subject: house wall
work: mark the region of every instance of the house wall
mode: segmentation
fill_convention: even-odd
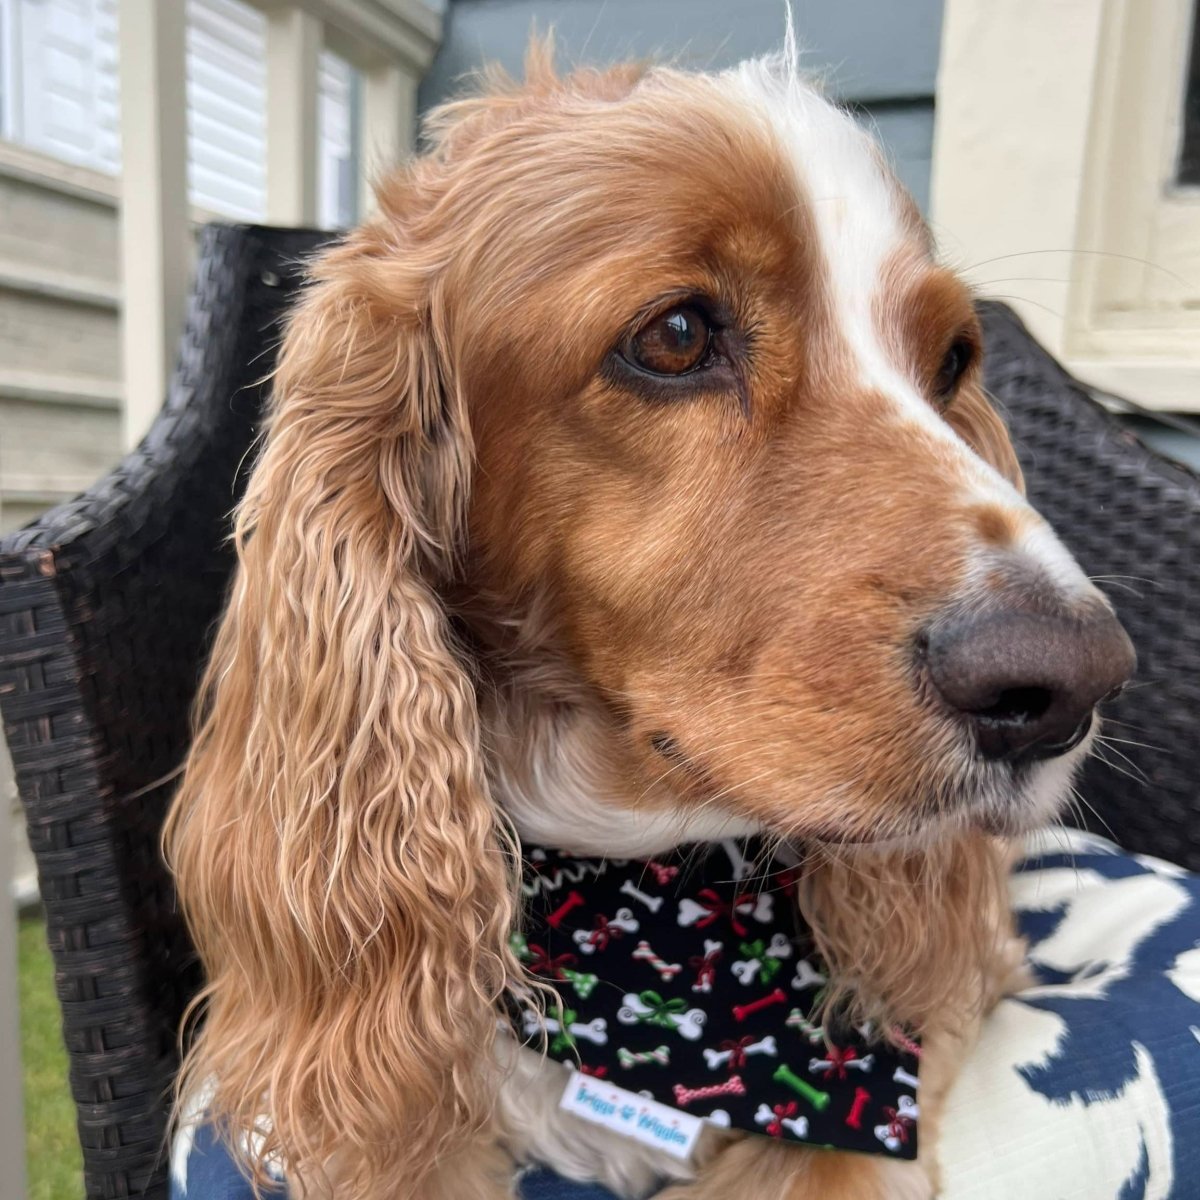
[[[0,143],[0,531],[18,527],[44,508],[85,488],[117,459],[120,447],[119,285],[117,281],[116,183],[110,175],[61,163],[21,147]]]
[[[1200,413],[1200,188],[1178,176],[1192,29],[1198,10],[1194,0],[946,0],[932,212],[943,250],[981,295],[995,295],[1012,303],[1038,339],[1076,376],[1100,391],[1128,397],[1148,407]]]
[[[442,45],[422,86],[421,102],[424,109],[451,95],[465,76],[486,62],[497,62],[517,75],[531,30],[554,30],[560,62],[604,63],[634,57],[656,56],[697,68],[716,68],[778,48],[783,40],[785,7],[782,0],[450,0]],[[925,208],[929,197],[935,85],[944,0],[807,0],[795,6],[798,34],[813,71],[826,77],[834,94],[874,122],[902,177]]]
[[[45,508],[86,488],[115,462],[121,451],[120,285],[118,231],[120,148],[117,138],[116,0],[0,0],[0,249],[0,532],[21,526]],[[265,16],[240,0],[188,0],[189,189],[197,219],[263,220],[265,210]],[[356,166],[352,135],[356,82],[350,64],[326,51],[321,54],[319,82],[319,178],[321,219],[331,226],[352,221]]]

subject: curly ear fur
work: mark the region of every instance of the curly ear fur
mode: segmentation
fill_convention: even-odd
[[[955,1029],[988,1009],[998,996],[994,972],[1014,934],[1005,892],[1010,853],[1002,843],[983,834],[965,833],[919,849],[863,853],[836,847],[814,847],[799,887],[800,906],[812,930],[817,949],[829,968],[830,984],[823,997],[823,1011],[839,1013],[855,1025],[866,1020],[885,1030],[900,1027],[926,1034],[932,1028]]]
[[[213,1107],[260,1183],[273,1155],[285,1160],[292,1181],[323,1190],[327,1165],[336,1157],[341,1200],[381,1194],[417,1197],[438,1154],[486,1122],[496,1000],[518,969],[506,946],[515,904],[516,855],[484,784],[473,683],[455,653],[436,585],[451,567],[467,490],[471,449],[463,404],[447,367],[442,321],[413,254],[397,254],[395,222],[362,229],[316,264],[313,285],[290,324],[276,378],[274,414],[235,527],[239,569],[203,687],[199,728],[164,840],[208,980],[201,999],[204,1020],[186,1060],[180,1091],[215,1081]]]

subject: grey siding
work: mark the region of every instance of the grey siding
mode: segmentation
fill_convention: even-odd
[[[444,43],[421,88],[421,107],[428,107],[453,94],[465,77],[485,62],[496,62],[517,75],[531,30],[554,28],[561,62],[603,63],[634,57],[668,58],[686,66],[715,69],[779,47],[784,33],[784,0],[450,0]],[[813,71],[826,78],[832,92],[876,126],[901,175],[924,208],[928,198],[933,125],[933,103],[942,17],[942,0],[801,0],[795,3],[800,38]]]
[[[65,167],[33,153],[0,144],[0,532],[21,526],[44,508],[89,486],[120,454],[119,286],[117,282],[117,223],[115,187],[111,179],[86,169]]]

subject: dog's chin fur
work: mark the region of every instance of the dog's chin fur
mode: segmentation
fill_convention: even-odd
[[[697,805],[678,802],[665,777],[640,787],[620,770],[624,756],[608,713],[561,670],[551,673],[542,668],[536,676],[522,671],[482,700],[480,717],[491,752],[488,764],[493,793],[525,843],[560,848],[576,854],[626,858],[648,858],[680,845],[755,835],[765,831],[753,818],[730,811],[718,801]]]
[[[803,853],[804,846],[824,855],[882,855],[935,853],[946,842],[979,834],[1012,839],[1052,822],[1067,804],[1073,778],[1093,746],[1099,725],[1072,751],[1017,772],[1001,765],[982,772],[976,794],[917,823],[907,832],[866,839],[803,829],[802,819],[776,826],[766,825],[751,812],[739,812],[728,797],[698,801],[676,795],[669,766],[646,784],[634,783],[618,767],[625,756],[608,712],[573,681],[564,686],[564,672],[540,669],[534,674],[517,669],[503,686],[491,690],[481,704],[481,719],[491,751],[488,764],[492,790],[523,842],[563,849],[576,854],[643,859],[682,845],[762,835]],[[797,797],[797,812],[804,812],[804,797]]]
[[[907,833],[868,839],[815,835],[803,839],[803,844],[827,852],[877,854],[934,852],[946,841],[976,833],[1006,840],[1017,839],[1053,823],[1069,805],[1074,794],[1073,781],[1098,736],[1098,728],[1073,750],[1015,773],[1005,768],[1000,779],[992,778],[980,786],[976,795],[964,798],[960,803],[920,823]]]

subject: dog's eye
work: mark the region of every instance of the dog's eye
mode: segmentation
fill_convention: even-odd
[[[974,360],[975,352],[974,346],[964,338],[958,338],[949,347],[934,379],[932,385],[935,398],[944,405],[951,400],[962,378]]]
[[[683,304],[656,317],[631,336],[622,348],[622,356],[635,367],[652,375],[665,376],[681,376],[699,368],[708,356],[711,347],[712,329],[704,315],[695,307]]]

